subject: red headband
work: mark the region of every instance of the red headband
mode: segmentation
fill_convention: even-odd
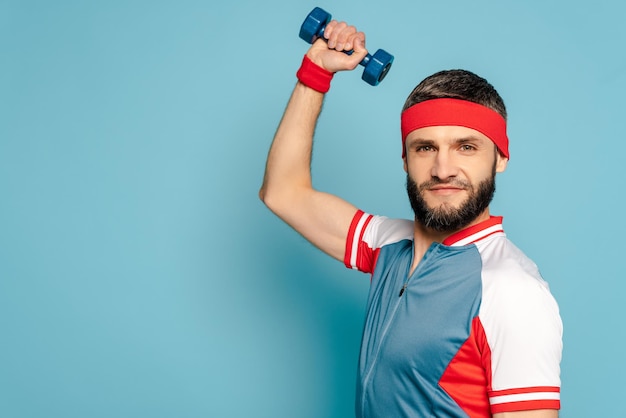
[[[428,100],[414,105],[402,112],[401,121],[403,156],[405,156],[405,141],[409,133],[420,128],[434,126],[461,126],[473,129],[480,132],[492,140],[499,150],[505,157],[509,158],[508,139],[506,132],[506,121],[499,113],[485,106],[465,100],[446,98]]]

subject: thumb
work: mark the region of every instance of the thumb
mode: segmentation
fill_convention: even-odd
[[[358,62],[360,62],[365,58],[368,53],[368,52],[365,46],[365,40],[360,37],[356,37],[354,41],[353,52],[352,56],[356,61],[358,58]]]

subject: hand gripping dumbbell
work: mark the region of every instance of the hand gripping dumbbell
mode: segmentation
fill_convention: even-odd
[[[380,48],[373,56],[369,54],[359,63],[365,67],[364,71],[362,75],[362,79],[372,86],[376,86],[379,82],[383,80],[391,67],[394,57],[390,54]],[[316,6],[306,18],[301,26],[299,36],[305,41],[312,44],[319,38],[326,40],[323,36],[324,30],[326,26],[331,20],[331,14]],[[354,51],[344,51],[346,54],[351,55]]]

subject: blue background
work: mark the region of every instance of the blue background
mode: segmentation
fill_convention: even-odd
[[[303,18],[316,5],[366,31],[369,49],[385,48],[397,58],[384,83],[374,88],[360,81],[360,72],[336,75],[319,124],[313,169],[316,187],[340,195],[368,212],[410,218],[400,156],[399,113],[405,97],[420,79],[440,69],[465,68],[486,77],[500,92],[508,106],[512,158],[506,173],[500,175],[492,213],[504,215],[508,236],[537,262],[559,302],[565,327],[562,379],[562,417],[624,416],[624,271],[624,98],[626,94],[625,8],[620,1],[463,1],[411,2],[403,0],[313,3],[306,1],[35,1],[0,0],[0,417],[352,417],[355,372],[369,278],[321,254],[271,214],[257,198],[269,145],[295,80],[295,73],[308,46],[296,36]]]

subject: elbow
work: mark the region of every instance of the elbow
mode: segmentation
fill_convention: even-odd
[[[259,190],[258,195],[259,199],[267,206],[267,198],[268,194],[267,193],[267,189],[265,185],[263,185]]]
[[[263,184],[258,193],[258,196],[261,201],[266,206],[271,210],[276,206],[276,200],[273,193],[268,188],[266,184]]]
[[[289,211],[289,208],[293,206],[295,195],[290,191],[275,187],[269,187],[265,183],[260,189],[258,193],[259,198],[268,209],[280,217],[284,213]]]
[[[305,181],[297,181],[292,178],[286,181],[266,178],[263,182],[258,193],[259,198],[267,208],[280,217],[285,214],[293,211],[293,208],[309,198],[310,194],[313,190],[307,178]]]

